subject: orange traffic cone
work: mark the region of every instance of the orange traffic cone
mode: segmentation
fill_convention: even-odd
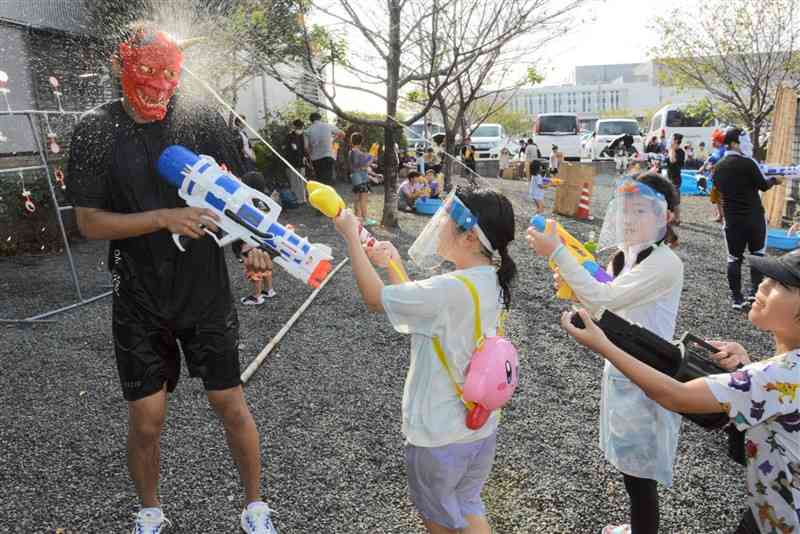
[[[592,216],[590,214],[590,195],[588,185],[588,183],[584,183],[579,203],[575,215],[576,219],[592,219]]]

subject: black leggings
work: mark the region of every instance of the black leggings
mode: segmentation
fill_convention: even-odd
[[[657,534],[659,525],[659,508],[657,483],[655,480],[640,478],[624,474],[623,476],[626,489],[628,493],[631,505],[631,512],[630,521],[632,534]]]
[[[765,252],[767,228],[763,213],[755,213],[749,217],[741,218],[726,217],[724,230],[728,254],[728,265],[727,272],[730,290],[734,298],[742,298],[742,290],[741,273],[745,250],[749,250],[750,255],[763,256]],[[751,268],[751,293],[754,294],[763,278],[761,274]]]

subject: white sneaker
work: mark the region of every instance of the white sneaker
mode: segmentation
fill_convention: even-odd
[[[631,534],[631,528],[629,524],[625,524],[616,526],[610,525],[605,527],[601,532],[601,534]]]
[[[262,502],[256,502],[248,505],[243,511],[241,515],[241,526],[243,531],[248,534],[278,534],[271,520],[271,515],[272,511],[266,503]]]
[[[277,294],[274,289],[271,289],[267,291],[262,291],[261,295],[267,298],[272,298],[276,296]]]
[[[149,508],[141,510],[135,514],[135,519],[133,528],[130,534],[161,534],[166,527],[172,528],[172,524],[163,514],[160,509]]]
[[[261,295],[256,296],[252,295],[248,295],[250,296],[240,298],[240,302],[244,305],[249,306],[258,306],[264,304],[264,297]]]

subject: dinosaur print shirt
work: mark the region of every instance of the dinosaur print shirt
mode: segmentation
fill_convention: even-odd
[[[748,365],[733,373],[709,376],[704,379],[715,397],[722,405],[738,429],[746,432],[747,480],[749,504],[762,534],[800,533],[800,400],[798,394],[800,383],[800,349],[770,359]]]

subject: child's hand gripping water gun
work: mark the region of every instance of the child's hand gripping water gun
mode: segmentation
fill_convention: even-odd
[[[325,245],[312,244],[278,222],[281,206],[268,196],[244,184],[234,176],[221,168],[212,157],[198,155],[180,145],[172,145],[164,150],[158,161],[158,170],[163,179],[178,189],[178,193],[188,206],[213,210],[220,219],[212,223],[219,228],[217,232],[203,228],[221,247],[238,240],[262,249],[270,248],[280,254],[273,260],[292,275],[314,287],[319,287],[331,269],[331,248]],[[173,240],[180,251],[185,251],[183,237],[173,233]]]
[[[333,219],[338,216],[346,206],[344,202],[334,188],[328,185],[313,181],[307,182],[308,199],[309,203],[325,215]],[[359,230],[359,237],[362,244],[368,247],[372,247],[377,241],[371,233],[365,229],[362,224]],[[389,266],[402,280],[407,280],[407,278],[396,262],[390,259]]]
[[[588,251],[584,245],[563,228],[564,227],[555,221],[550,221],[549,224],[555,224],[558,238],[566,247],[569,252],[578,262],[585,269],[599,282],[604,283],[609,283],[614,279],[596,262],[594,256]],[[556,295],[559,299],[570,300],[574,299],[575,295],[572,289],[562,280]],[[531,226],[540,232],[545,232],[548,223],[542,215],[536,215],[531,220]],[[557,268],[555,262],[551,260],[548,264],[553,271]]]

